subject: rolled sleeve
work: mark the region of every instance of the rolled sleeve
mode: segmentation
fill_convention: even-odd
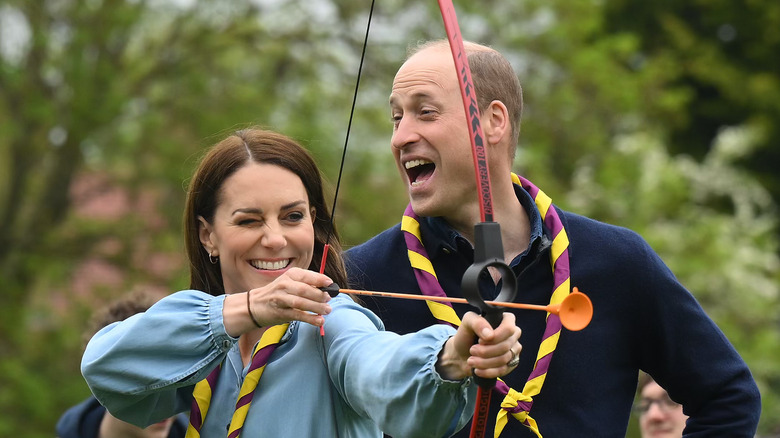
[[[146,424],[188,409],[194,384],[206,377],[223,359],[237,341],[225,331],[222,314],[224,296],[215,297],[198,291],[189,290],[176,293],[162,299],[145,312],[134,315],[123,321],[111,324],[97,333],[88,344],[81,363],[82,373],[96,398],[113,414],[121,419],[136,424]]]

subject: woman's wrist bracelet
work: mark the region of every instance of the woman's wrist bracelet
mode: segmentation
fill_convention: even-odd
[[[246,292],[247,300],[247,310],[250,317],[252,321],[258,328],[262,328],[262,326],[256,319],[251,309],[250,302],[250,294],[251,290]]]

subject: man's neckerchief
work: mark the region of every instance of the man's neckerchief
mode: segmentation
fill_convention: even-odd
[[[518,392],[499,379],[496,390],[505,395],[496,422],[494,437],[498,437],[508,421],[507,415],[510,414],[541,438],[542,436],[536,422],[530,415],[534,397],[540,393],[545,380],[548,368],[559,339],[562,326],[558,315],[548,313],[546,325],[534,367],[522,391]],[[551,236],[553,241],[550,255],[553,272],[553,290],[549,304],[560,304],[570,291],[569,243],[567,234],[550,198],[528,180],[512,173],[511,177],[514,184],[522,186],[533,198],[542,218],[545,229]],[[402,223],[408,256],[420,289],[423,295],[436,296],[447,296],[438,281],[432,264],[422,243],[418,217],[409,205],[405,211]],[[430,301],[426,301],[434,317],[440,322],[458,326],[460,320],[450,305]]]
[[[228,438],[238,438],[241,433],[255,391],[268,360],[287,330],[289,323],[269,327],[262,335],[253,352],[250,367],[241,387],[233,416],[228,431]],[[196,384],[193,393],[193,400],[190,415],[190,422],[185,438],[199,438],[202,427],[205,420],[212,396],[216,388],[221,367],[221,365],[216,368],[203,380]]]

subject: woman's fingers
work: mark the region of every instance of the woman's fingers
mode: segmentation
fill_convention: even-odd
[[[333,281],[327,276],[314,271],[302,269],[297,267],[289,269],[281,278],[286,277],[295,281],[307,284],[316,288],[329,286]]]
[[[297,268],[293,268],[270,284],[250,291],[250,298],[252,302],[252,309],[255,317],[267,325],[297,320],[320,326],[324,321],[321,315],[330,314],[331,308],[327,303],[331,298],[327,293],[319,289],[333,282],[328,277],[318,273]]]
[[[269,320],[268,325],[279,324],[292,321],[301,321],[318,327],[324,325],[324,320],[323,315],[304,311],[296,309],[288,308],[286,309],[278,309],[273,312],[273,317]]]

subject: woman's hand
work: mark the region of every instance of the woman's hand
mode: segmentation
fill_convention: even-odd
[[[321,315],[330,314],[331,308],[327,303],[331,298],[327,293],[319,289],[332,283],[331,279],[325,275],[312,271],[296,268],[292,268],[268,285],[242,293],[231,294],[226,297],[223,312],[225,326],[227,333],[234,337],[251,330],[257,328],[253,319],[262,326],[269,326],[296,320],[319,326],[324,325],[324,319]]]
[[[502,322],[497,328],[493,329],[486,319],[472,312],[467,312],[464,316],[460,326],[454,336],[448,339],[439,355],[436,368],[442,378],[449,380],[460,380],[474,374],[486,378],[492,378],[504,376],[514,369],[518,365],[510,363],[520,353],[522,346],[518,341],[521,334],[521,329],[515,325],[515,316],[511,313],[504,313]],[[474,343],[475,337],[479,337],[479,343]]]

